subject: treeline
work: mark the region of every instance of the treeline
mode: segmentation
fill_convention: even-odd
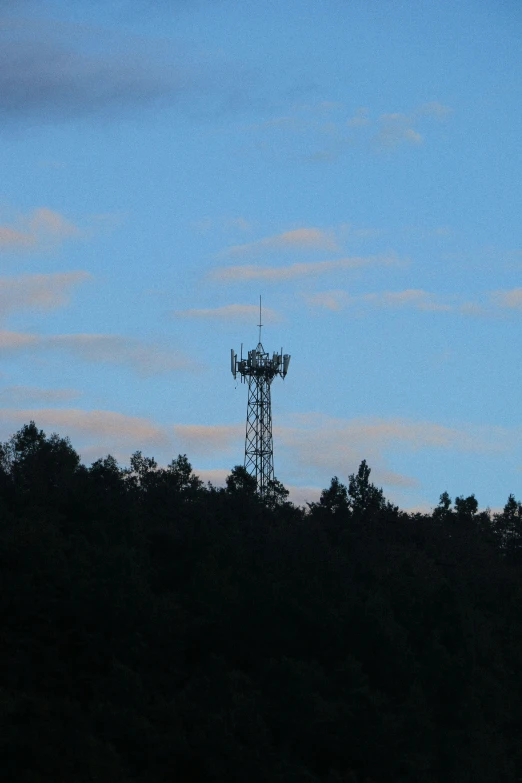
[[[305,511],[290,504],[285,488],[275,481],[269,500],[260,500],[251,479],[241,466],[231,470],[225,489],[202,484],[184,455],[162,469],[138,451],[124,469],[111,456],[85,467],[67,438],[46,435],[31,422],[0,447],[0,771],[5,783],[315,783],[510,783],[522,778],[522,505],[511,495],[502,513],[479,512],[475,496],[451,500],[445,492],[432,515],[409,515],[392,505],[372,482],[365,461],[344,485],[337,477]]]

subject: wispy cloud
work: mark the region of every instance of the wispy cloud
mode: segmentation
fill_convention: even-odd
[[[230,469],[202,469],[194,468],[194,472],[204,483],[210,482],[213,486],[220,487],[224,487],[226,483],[226,478],[230,473]]]
[[[30,408],[24,409],[0,408],[0,427],[4,434],[3,439],[7,438],[17,429],[32,420],[48,433],[57,432],[62,436],[69,436],[81,453],[85,450],[94,451],[101,457],[109,451],[113,452],[125,449],[132,451],[145,447],[161,448],[169,445],[170,440],[167,432],[148,418],[124,415],[117,412],[102,410],[96,410],[45,408]]]
[[[12,385],[0,389],[0,405],[14,406],[16,407],[31,404],[53,403],[60,404],[74,400],[81,396],[80,392],[73,389],[52,389],[20,385]]]
[[[505,451],[512,447],[517,437],[511,430],[495,427],[478,427],[470,425],[449,426],[435,422],[412,420],[401,418],[368,418],[340,419],[318,414],[294,414],[290,419],[290,425],[276,427],[276,433],[282,449],[286,451],[289,464],[297,465],[301,474],[308,474],[317,478],[317,472],[346,476],[355,470],[362,459],[368,459],[374,471],[376,482],[396,487],[411,487],[417,484],[416,478],[395,472],[387,463],[394,453],[410,453],[425,449],[439,449],[462,453],[493,453]]]
[[[424,138],[416,127],[424,119],[444,121],[453,112],[450,107],[439,102],[433,101],[419,106],[408,114],[397,112],[381,114],[379,118],[379,128],[375,138],[379,146],[390,149],[402,144],[417,146],[423,144]]]
[[[196,363],[180,352],[168,349],[153,343],[123,336],[106,334],[66,334],[48,337],[43,339],[43,344],[47,347],[67,351],[78,358],[92,363],[126,367],[140,376],[145,377],[183,370],[193,370],[197,367]]]
[[[45,207],[41,207],[26,215],[18,215],[12,225],[0,225],[0,251],[35,251],[50,250],[56,247],[66,240],[81,235],[78,227],[66,219],[62,214]]]
[[[40,340],[39,336],[32,334],[0,330],[0,351],[7,352],[20,352],[40,346]]]
[[[455,309],[462,315],[470,317],[484,317],[491,318],[499,315],[499,311],[493,307],[485,306],[478,302],[466,301],[458,305]]]
[[[400,265],[406,263],[394,254],[387,255],[359,257],[355,256],[328,261],[295,263],[290,265],[275,267],[265,267],[257,265],[238,265],[218,268],[209,273],[209,277],[215,281],[226,282],[261,280],[268,282],[275,282],[291,280],[325,274],[333,271],[348,270],[364,267],[382,265],[388,266],[393,265]]]
[[[421,289],[407,289],[402,291],[386,291],[379,293],[374,293],[363,295],[362,300],[367,303],[377,307],[392,308],[412,308],[427,311],[448,311],[452,309],[450,305],[442,301],[434,294]]]
[[[492,300],[496,306],[503,309],[514,310],[522,309],[522,288],[513,288],[515,289],[497,291],[492,293]]]
[[[366,107],[359,107],[356,112],[347,122],[348,126],[353,128],[358,127],[363,127],[369,124],[370,121],[369,116],[369,109]]]
[[[499,317],[508,312],[522,311],[522,287],[509,290],[486,292],[482,295],[482,301],[459,301],[456,295],[446,297],[420,289],[407,289],[399,291],[388,291],[374,292],[356,295],[350,295],[347,291],[339,289],[324,291],[303,295],[305,300],[311,307],[336,311],[354,307],[392,309],[412,309],[429,312],[451,312],[470,317]]]
[[[347,291],[337,289],[304,295],[305,300],[312,307],[338,311],[351,307],[390,309],[412,309],[429,312],[442,312],[459,311],[466,315],[479,314],[472,311],[472,303],[467,303],[468,310],[464,304],[460,305],[453,299],[448,301],[434,293],[419,289],[407,289],[399,291],[389,291],[375,292],[357,295],[350,295]]]
[[[423,138],[421,134],[412,127],[412,118],[402,113],[393,113],[389,114],[382,114],[379,119],[379,129],[376,138],[377,143],[382,147],[391,148],[403,143],[417,146],[423,143]]]
[[[193,309],[172,311],[172,316],[185,319],[197,319],[221,321],[226,323],[231,322],[237,322],[254,323],[255,319],[259,317],[259,308],[254,305],[248,305],[232,304],[216,308],[204,309]],[[277,323],[281,321],[281,317],[274,309],[264,307],[262,313],[263,323]]]
[[[228,451],[244,437],[244,425],[174,425],[174,431],[176,438],[176,442],[180,447],[182,451],[199,455],[206,455]]]
[[[77,286],[92,279],[90,274],[84,271],[49,274],[31,274],[9,277],[0,277],[0,319],[4,318],[13,312],[26,309],[50,310],[62,307],[69,302],[72,289]]]
[[[179,351],[174,350],[157,343],[124,336],[107,334],[77,334],[43,335],[5,331],[0,331],[0,351],[15,353],[31,353],[45,351],[65,352],[80,360],[96,364],[104,364],[124,367],[142,377],[147,377],[179,371],[194,371],[200,369],[200,365]]]
[[[333,311],[338,311],[347,306],[350,301],[350,298],[347,292],[342,290],[328,290],[330,291],[325,291],[304,295],[306,302],[313,307],[325,309]]]
[[[302,227],[276,235],[264,238],[255,242],[233,246],[218,254],[222,257],[241,257],[252,256],[266,253],[292,250],[303,251],[311,250],[316,251],[338,251],[339,247],[333,233],[316,228],[310,228]]]
[[[10,249],[25,249],[33,247],[35,244],[35,239],[32,235],[18,231],[8,226],[0,226],[0,250]]]

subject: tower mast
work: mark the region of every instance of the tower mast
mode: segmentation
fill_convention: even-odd
[[[257,347],[249,351],[246,359],[241,355],[239,362],[233,348],[231,352],[231,371],[236,379],[238,371],[242,382],[248,383],[248,397],[247,408],[244,465],[249,474],[255,477],[257,484],[257,492],[263,497],[267,495],[270,483],[274,478],[271,397],[271,384],[276,375],[285,378],[290,362],[290,355],[274,352],[272,357],[264,350],[261,340],[262,321],[261,298],[260,298],[259,339]]]

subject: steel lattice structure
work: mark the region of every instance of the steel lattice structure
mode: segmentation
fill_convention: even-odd
[[[244,465],[249,474],[256,478],[258,494],[265,496],[269,491],[270,482],[274,479],[271,397],[271,383],[277,375],[284,378],[288,370],[291,355],[274,352],[272,357],[265,351],[261,342],[261,316],[260,318],[260,339],[256,348],[248,352],[248,357],[243,360],[242,351],[239,362],[233,348],[231,352],[231,369],[235,378],[239,371],[242,381],[248,383],[248,398],[247,409]]]

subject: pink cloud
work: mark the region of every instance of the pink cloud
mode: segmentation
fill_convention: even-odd
[[[211,279],[222,282],[261,280],[268,282],[278,282],[325,274],[333,271],[346,270],[376,265],[393,265],[403,263],[393,254],[383,256],[349,257],[330,261],[312,262],[302,262],[280,267],[265,267],[254,265],[241,265],[217,268],[208,275]]]
[[[152,342],[117,335],[103,334],[81,334],[43,335],[0,331],[0,349],[13,352],[42,351],[50,350],[69,353],[81,360],[98,364],[106,364],[125,367],[144,377],[178,371],[195,371],[201,369],[201,365],[180,352]]]
[[[305,299],[311,306],[325,309],[333,311],[338,311],[344,308],[349,303],[350,299],[349,295],[344,290],[330,290],[309,295],[305,295]]]
[[[169,444],[169,437],[167,432],[146,418],[126,415],[114,411],[97,410],[38,408],[21,409],[5,408],[0,410],[0,425],[7,437],[16,429],[32,420],[47,433],[57,432],[62,436],[70,436],[75,447],[78,439],[80,451],[83,446],[98,447],[101,455],[108,446],[124,447],[138,449],[144,446],[164,447]]]
[[[189,453],[204,454],[210,454],[221,451],[226,451],[236,444],[240,439],[244,438],[244,424],[239,425],[175,425],[173,429],[176,436],[177,441],[180,445],[182,450]]]
[[[493,292],[492,297],[493,301],[498,307],[506,309],[522,309],[522,288],[513,288],[515,289]]]
[[[233,246],[219,254],[223,257],[235,257],[256,255],[260,253],[287,250],[298,250],[335,251],[339,248],[332,233],[316,228],[306,228],[302,227],[273,236],[264,238],[255,242]]]
[[[338,311],[349,306],[361,305],[382,308],[410,308],[423,311],[446,312],[453,310],[453,305],[440,300],[435,294],[419,289],[408,289],[396,292],[387,291],[351,296],[345,291],[341,290],[326,291],[308,295],[304,298],[310,305],[334,311]]]
[[[275,427],[275,436],[288,464],[294,466],[295,475],[317,478],[318,474],[337,475],[347,480],[348,475],[356,470],[363,457],[368,460],[372,468],[375,482],[399,489],[410,488],[418,485],[417,477],[395,472],[389,464],[392,454],[411,453],[421,450],[443,449],[449,453],[495,453],[511,449],[518,436],[506,429],[491,427],[480,427],[469,425],[449,426],[435,422],[393,418],[368,418],[342,419],[313,413],[287,416],[288,425]]]
[[[9,225],[0,226],[0,250],[40,250],[51,249],[65,240],[80,235],[78,227],[69,221],[61,214],[46,207],[41,207],[29,214],[19,216],[15,222],[15,226]]]
[[[45,345],[51,348],[67,350],[78,358],[95,363],[103,363],[126,366],[144,377],[182,370],[194,370],[199,367],[195,362],[178,351],[172,350],[153,343],[133,338],[116,335],[104,334],[65,334],[45,338]]]
[[[69,302],[71,290],[76,286],[92,279],[91,275],[83,270],[74,272],[47,274],[31,274],[9,277],[0,277],[0,317],[4,317],[17,310],[31,309],[50,310],[64,306]]]
[[[18,351],[37,346],[40,342],[39,337],[35,335],[8,331],[0,330],[0,350],[9,351]]]
[[[16,230],[6,226],[0,226],[0,249],[7,249],[28,248],[34,246],[36,243],[35,237]]]
[[[73,389],[45,389],[37,387],[18,385],[14,385],[0,389],[0,403],[7,405],[16,405],[32,403],[61,403],[68,402],[81,396],[79,392]]]

